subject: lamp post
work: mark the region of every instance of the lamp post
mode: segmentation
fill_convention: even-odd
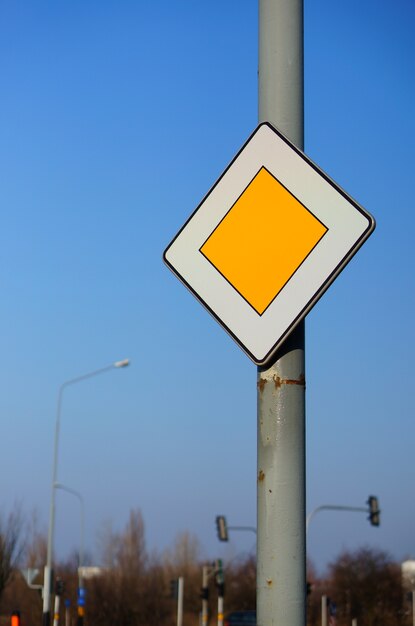
[[[84,563],[84,548],[85,514],[85,510],[83,497],[79,492],[60,483],[55,483],[55,489],[60,489],[77,497],[80,503],[80,545],[79,550],[78,573],[78,620],[77,622],[78,626],[83,626],[84,608],[84,604],[85,600],[84,596],[83,579],[83,575],[82,571]]]
[[[55,488],[66,492],[71,494],[77,497],[80,503],[80,544],[79,551],[78,574],[79,588],[81,588],[83,583],[82,572],[82,568],[84,564],[84,542],[85,520],[85,511],[84,500],[82,496],[79,492],[60,483],[55,483]]]
[[[57,471],[58,449],[63,391],[71,385],[109,371],[115,368],[123,368],[129,365],[129,359],[125,359],[113,363],[105,367],[90,372],[64,382],[59,388],[55,426],[54,448],[51,487],[51,496],[48,533],[47,546],[47,557],[44,572],[43,599],[43,626],[50,626],[52,574],[53,546],[55,515],[55,495],[57,480]]]

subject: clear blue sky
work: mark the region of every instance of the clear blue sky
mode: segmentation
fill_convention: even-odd
[[[2,2],[0,8],[0,267],[1,389],[1,510],[6,512],[18,499],[28,514],[36,508],[43,528],[47,527],[57,392],[61,382],[128,356],[133,365],[69,388],[64,396],[58,478],[85,496],[88,550],[96,553],[96,537],[109,519],[117,530],[124,525],[131,507],[142,509],[149,548],[160,550],[172,544],[177,533],[187,529],[199,538],[205,557],[230,557],[253,549],[253,535],[234,532],[229,547],[217,542],[213,518],[222,512],[234,526],[256,524],[256,367],[161,263],[163,250],[257,124],[257,4],[255,0],[192,2],[182,0],[35,2]],[[363,514],[320,513],[310,525],[309,556],[321,571],[341,550],[370,545],[385,549],[397,560],[415,555],[414,441],[415,425],[412,394],[414,293],[414,166],[415,116],[413,2],[305,1],[305,152],[377,219],[377,230],[307,318],[307,511],[323,504],[363,506],[370,493],[380,496],[382,527],[372,529]],[[64,557],[78,545],[78,503],[68,494],[58,493],[56,552]]]

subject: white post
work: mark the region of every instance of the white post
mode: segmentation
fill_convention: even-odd
[[[223,626],[224,624],[224,597],[220,595],[218,597],[218,618],[217,622],[218,626]]]
[[[59,621],[60,601],[60,597],[57,593],[55,596],[54,614],[53,625],[53,626],[57,626],[59,625]]]
[[[183,607],[184,585],[184,578],[179,576],[178,581],[178,593],[177,616],[177,626],[182,626],[183,622]]]
[[[327,596],[323,595],[321,599],[321,622],[322,626],[327,626]]]
[[[352,621],[352,626],[357,626],[357,618],[353,618]]]

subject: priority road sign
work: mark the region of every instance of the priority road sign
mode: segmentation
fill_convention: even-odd
[[[374,219],[285,137],[268,123],[263,123],[254,132],[164,252],[164,259],[167,265],[213,315],[256,364],[263,365],[271,358],[294,328],[305,316],[375,228]]]

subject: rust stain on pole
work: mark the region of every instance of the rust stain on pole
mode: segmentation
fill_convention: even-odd
[[[265,478],[265,475],[263,471],[261,469],[258,476],[258,482],[263,482]]]
[[[267,380],[261,377],[257,383],[258,388],[260,392],[261,393],[262,393],[267,382]]]
[[[305,389],[305,377],[303,373],[298,379],[284,379],[278,376],[279,375],[274,375],[273,377],[275,388],[278,389],[282,387],[282,385],[294,385],[303,386]]]

